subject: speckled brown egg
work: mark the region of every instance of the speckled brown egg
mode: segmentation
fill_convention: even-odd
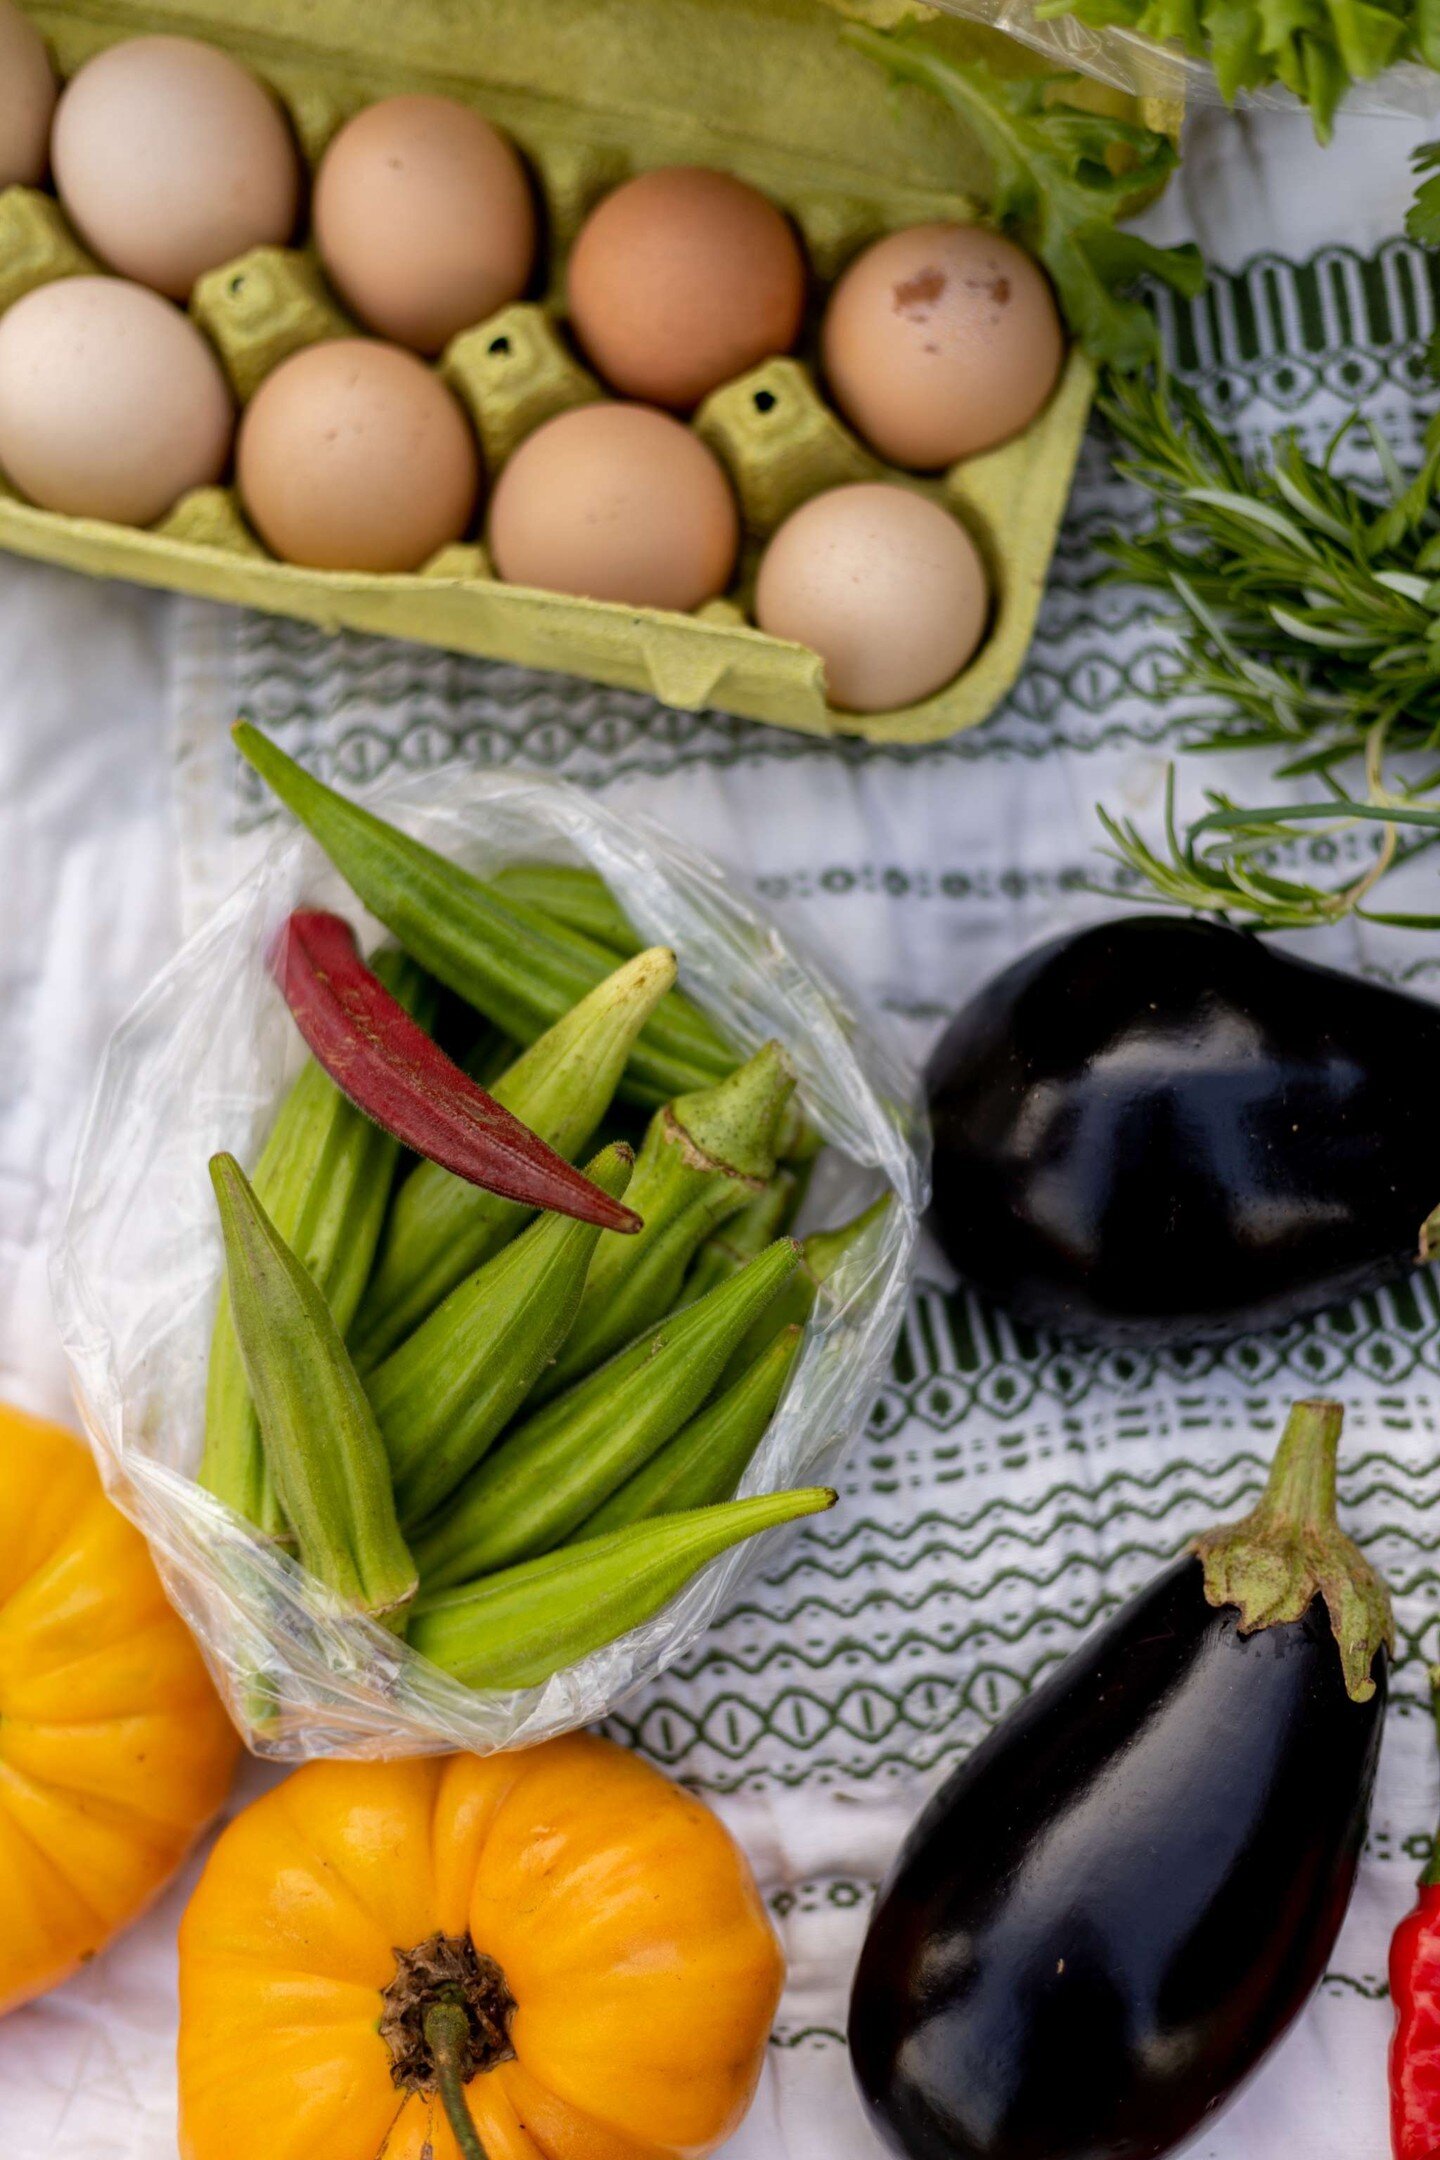
[[[232,55],[194,39],[165,35],[126,39],[85,62],[61,94],[53,131],[52,158],[55,181],[63,206],[87,246],[112,269],[183,301],[201,274],[260,245],[285,243],[295,227],[299,197],[299,161],[286,118],[269,90]]]
[[[50,129],[58,87],[41,34],[10,0],[0,0],[0,189],[15,184],[36,185],[43,179],[48,163]]]
[[[495,568],[505,581],[602,600],[687,611],[722,593],[731,576],[738,546],[738,515],[727,477],[709,449],[679,421],[648,406],[596,402],[556,416],[529,436],[507,462],[492,496],[488,537]]]
[[[683,411],[766,357],[788,351],[799,333],[807,277],[801,249],[788,220],[761,193],[728,174],[696,167],[669,167],[642,173],[607,196],[586,220],[573,247],[566,277],[571,324],[584,353],[611,387],[624,395]]]
[[[831,295],[822,326],[822,359],[827,387],[843,414],[881,458],[908,469],[927,472],[996,446],[1023,430],[1042,409],[1055,388],[1064,359],[1065,339],[1050,284],[1032,257],[1006,239],[981,227],[933,223],[902,230],[872,244],[847,268]]]
[[[777,529],[760,563],[755,600],[756,622],[769,634],[809,646],[822,656],[828,702],[840,709],[862,712],[888,711],[914,704],[943,688],[971,659],[984,633],[989,607],[987,575],[974,541],[953,516],[920,494],[889,483],[861,483],[832,489],[804,503]]]
[[[342,298],[369,329],[425,354],[437,354],[452,336],[520,296],[529,280],[536,250],[535,214],[529,181],[515,150],[480,114],[448,97],[401,94],[359,111],[330,143],[317,173],[313,211],[315,238],[325,267]]]
[[[188,489],[216,481],[226,466],[233,430],[233,405],[220,366],[205,339],[182,312],[149,289],[106,276],[64,278],[31,291],[0,316],[0,469],[25,497],[47,510],[144,526],[163,516]]]
[[[410,352],[371,340],[343,339],[311,346],[289,357],[264,380],[244,414],[237,447],[237,479],[244,510],[265,544],[282,560],[312,568],[388,573],[414,571],[443,547],[462,538],[472,517],[479,486],[479,459],[470,426],[456,398],[436,375]]]

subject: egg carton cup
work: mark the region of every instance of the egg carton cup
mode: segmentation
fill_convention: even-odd
[[[691,710],[708,706],[804,731],[899,743],[935,740],[982,721],[1013,684],[1027,651],[1095,387],[1092,366],[1074,349],[1048,406],[1019,438],[926,481],[888,468],[860,443],[821,394],[813,364],[818,310],[812,305],[797,357],[771,360],[711,395],[692,420],[729,472],[741,508],[745,539],[732,589],[691,615],[584,600],[499,582],[480,543],[449,545],[413,576],[314,571],[276,561],[249,530],[232,487],[200,487],[145,531],[34,509],[0,481],[0,545],[95,575],[120,577],[310,620],[594,678]],[[491,487],[511,450],[547,418],[603,394],[565,336],[563,262],[575,232],[598,200],[636,171],[671,162],[713,165],[751,182],[792,216],[802,236],[818,298],[870,240],[916,222],[977,219],[987,170],[980,149],[935,99],[893,92],[878,67],[842,43],[837,8],[816,0],[542,0],[310,0],[99,0],[82,15],[49,0],[19,0],[46,37],[62,77],[116,39],[164,30],[202,37],[236,54],[278,93],[311,169],[338,128],[366,103],[407,90],[457,96],[496,123],[524,154],[541,202],[541,290],[455,338],[438,365],[473,420]],[[817,653],[758,631],[749,616],[762,543],[793,507],[830,486],[879,476],[915,488],[959,516],[981,548],[994,595],[988,633],[976,656],[947,688],[903,710],[858,716],[829,706]],[[201,278],[189,309],[218,352],[241,405],[280,361],[312,342],[355,333],[307,246],[260,249]],[[96,269],[49,193],[14,187],[0,194],[0,310],[45,281]],[[1013,75],[1043,64],[997,31],[939,18],[929,31],[939,45]],[[900,3],[880,10],[888,21],[931,12]]]
[[[80,1411],[108,1491],[147,1537],[170,1596],[193,1630],[234,1719],[255,1752],[287,1761],[325,1755],[374,1758],[459,1749],[485,1753],[587,1725],[686,1652],[774,1543],[765,1537],[714,1562],[658,1616],[542,1685],[515,1692],[470,1691],[372,1622],[346,1611],[289,1556],[197,1485],[210,1339],[223,1282],[223,1248],[206,1165],[222,1149],[252,1166],[304,1049],[264,960],[275,932],[296,905],[319,905],[362,920],[355,901],[309,836],[290,826],[202,932],[183,948],[116,1031],[101,1065],[51,1271],[55,1308]],[[818,1220],[842,1222],[888,1186],[896,1199],[872,1235],[845,1258],[806,1333],[782,1403],[740,1490],[746,1495],[829,1480],[865,1419],[885,1375],[904,1305],[928,1179],[928,1132],[917,1078],[882,1047],[852,1000],[736,891],[733,878],[641,817],[622,819],[565,782],[500,774],[414,778],[366,798],[409,833],[485,875],[517,859],[590,864],[604,876],[644,937],[678,950],[685,987],[746,1052],[778,1037],[795,1065],[805,1112],[826,1142],[811,1189]],[[379,930],[363,917],[367,950]]]

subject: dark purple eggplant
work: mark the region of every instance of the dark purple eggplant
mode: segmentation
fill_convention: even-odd
[[[1418,1263],[1426,1221],[1440,1200],[1440,1007],[1274,950],[1250,934],[1203,921],[1144,916],[1122,919],[1045,944],[994,978],[956,1017],[932,1056],[927,1078],[936,1145],[932,1227],[956,1271],[1025,1321],[1097,1341],[1134,1344],[1212,1339],[1276,1325],[1375,1287]]]
[[[854,1980],[848,2036],[859,2086],[879,2132],[906,2160],[1161,2160],[1222,2106],[1289,2026],[1322,1976],[1354,1885],[1377,1764],[1393,1635],[1386,1589],[1334,1519],[1339,1405],[1303,1402],[1294,1406],[1262,1501],[1245,1521],[1211,1532],[1132,1600],[987,1737],[919,1816],[880,1895]]]

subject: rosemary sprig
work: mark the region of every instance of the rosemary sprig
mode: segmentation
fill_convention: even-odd
[[[1168,771],[1164,820],[1165,854],[1150,846],[1134,821],[1118,819],[1101,806],[1098,813],[1110,845],[1104,850],[1126,874],[1122,885],[1090,887],[1106,897],[1133,902],[1136,898],[1246,920],[1269,930],[1318,927],[1354,914],[1370,921],[1412,928],[1440,928],[1440,916],[1378,911],[1363,904],[1382,878],[1440,841],[1440,809],[1405,801],[1355,801],[1342,794],[1329,802],[1244,808],[1217,791],[1206,794],[1210,809],[1181,831],[1175,804],[1175,768]],[[1281,876],[1273,866],[1282,849],[1296,839],[1299,826],[1316,826],[1328,837],[1369,821],[1381,825],[1384,836],[1372,860],[1361,873],[1328,887]],[[1406,848],[1399,835],[1407,827],[1419,828],[1425,836]]]
[[[1317,779],[1323,801],[1249,808],[1212,793],[1208,811],[1182,831],[1168,791],[1163,854],[1132,823],[1101,812],[1111,853],[1157,900],[1281,928],[1332,921],[1348,913],[1431,928],[1433,918],[1376,914],[1364,904],[1383,877],[1440,838],[1439,769],[1396,786],[1385,779],[1396,758],[1440,749],[1440,520],[1434,497],[1440,470],[1440,425],[1432,421],[1421,471],[1407,481],[1378,431],[1370,431],[1381,483],[1372,489],[1335,472],[1336,455],[1357,421],[1337,431],[1320,462],[1307,458],[1293,433],[1278,437],[1267,460],[1247,458],[1225,439],[1193,396],[1156,375],[1111,381],[1102,406],[1123,447],[1120,467],[1155,499],[1158,519],[1144,535],[1109,544],[1117,575],[1173,598],[1182,640],[1172,687],[1195,692],[1224,711],[1194,728],[1192,748],[1272,747],[1284,752],[1275,775]],[[1337,833],[1370,823],[1384,829],[1382,844],[1364,872],[1329,887],[1302,882],[1276,869],[1277,854],[1306,826]],[[1364,792],[1351,793],[1340,775],[1363,760]],[[1425,835],[1404,846],[1403,831]]]
[[[1423,471],[1407,483],[1378,431],[1372,438],[1387,491],[1381,497],[1334,472],[1336,454],[1358,421],[1338,429],[1320,463],[1307,459],[1293,433],[1278,437],[1267,462],[1246,459],[1223,437],[1193,395],[1155,375],[1111,382],[1101,405],[1123,448],[1119,468],[1152,495],[1160,512],[1154,527],[1137,539],[1116,539],[1109,551],[1123,579],[1164,592],[1178,602],[1185,635],[1178,684],[1224,703],[1243,716],[1246,745],[1304,746],[1306,763],[1361,754],[1376,725],[1393,728],[1392,752],[1440,744],[1440,521],[1432,503],[1440,459],[1440,431],[1432,424]],[[1236,730],[1223,725],[1201,741],[1234,747]]]

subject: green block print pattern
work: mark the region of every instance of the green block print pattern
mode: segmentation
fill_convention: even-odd
[[[245,713],[330,775],[357,787],[379,778],[394,765],[416,770],[454,758],[486,767],[518,762],[592,784],[700,767],[840,761],[861,772],[890,764],[979,765],[1163,742],[1200,709],[1165,692],[1169,648],[1145,597],[1122,587],[1096,588],[1098,539],[1144,521],[1143,500],[1109,471],[1106,447],[1094,429],[1084,451],[1030,660],[1014,691],[987,725],[944,744],[887,750],[849,741],[829,744],[714,713],[677,713],[639,695],[349,634],[332,639],[310,626],[237,613],[226,620],[233,667]],[[1417,450],[1420,422],[1409,401],[1436,316],[1434,258],[1399,238],[1368,259],[1335,246],[1300,264],[1263,254],[1234,274],[1217,273],[1207,294],[1191,303],[1161,291],[1155,301],[1172,367],[1243,433],[1265,434],[1292,422],[1317,442],[1360,400],[1405,460]],[[235,779],[234,823],[241,828],[266,815],[263,793],[249,771]]]

